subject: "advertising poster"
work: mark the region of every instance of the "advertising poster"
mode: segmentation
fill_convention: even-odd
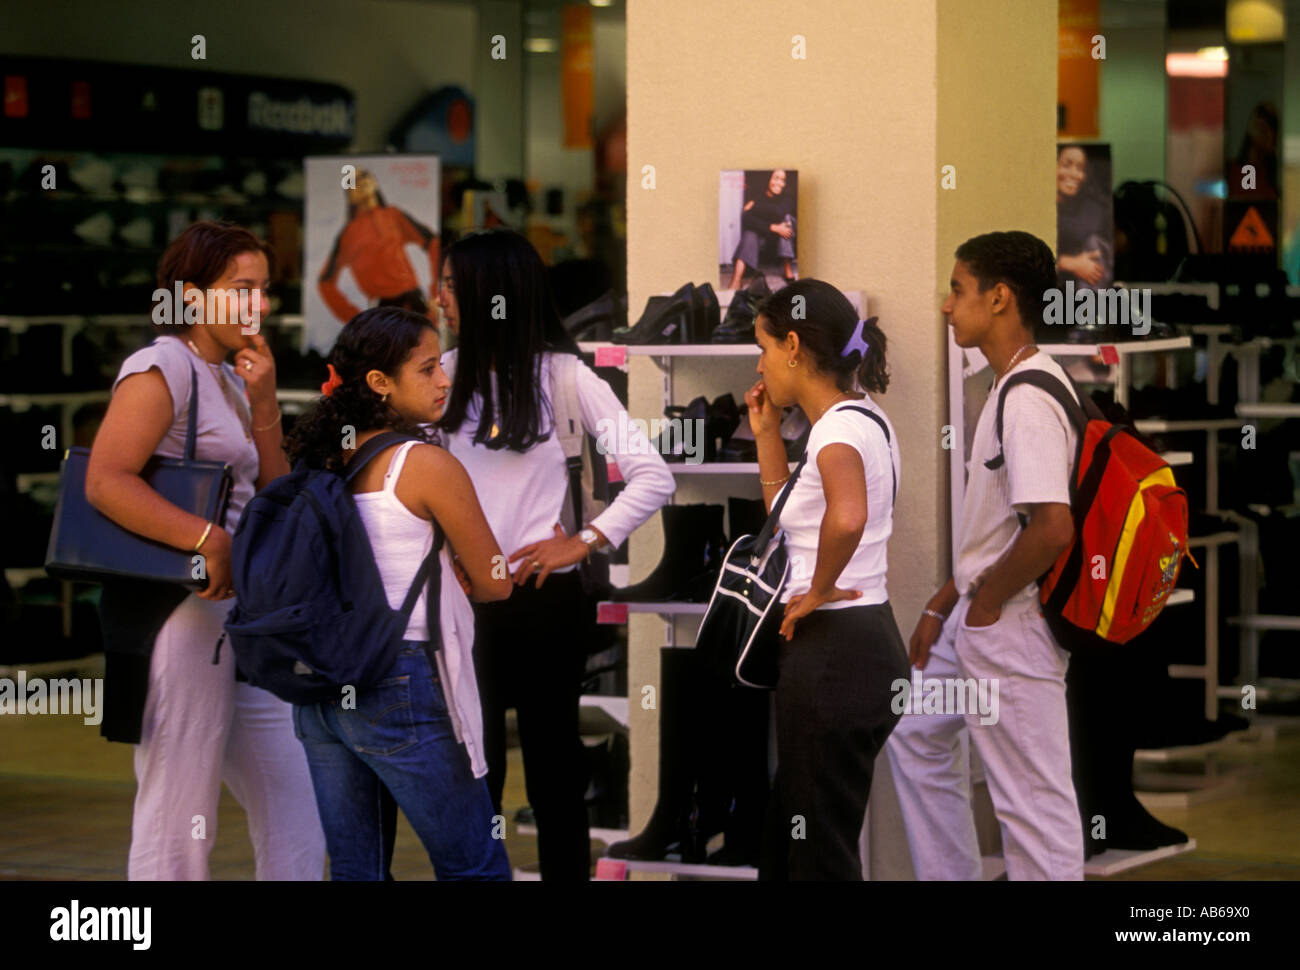
[[[719,200],[719,290],[741,289],[752,276],[763,274],[773,292],[798,277],[797,246],[798,233],[797,210],[798,171],[792,169],[726,170],[721,172]]]
[[[390,155],[310,157],[305,160],[307,189],[303,295],[306,346],[324,353],[332,346],[340,327],[362,310],[379,305],[397,305],[437,318],[434,291],[439,269],[440,161],[436,155]]]
[[[1111,152],[1108,144],[1059,143],[1056,152],[1057,247],[1058,275],[1061,285],[1072,281],[1076,289],[1082,287],[1097,289],[1108,287],[1114,277],[1114,214],[1112,198]]]

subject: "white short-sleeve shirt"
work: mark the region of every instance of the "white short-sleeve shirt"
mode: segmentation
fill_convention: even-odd
[[[781,597],[782,602],[809,591],[816,565],[821,525],[827,509],[823,480],[816,459],[825,446],[839,442],[853,447],[862,459],[867,489],[868,519],[856,550],[835,583],[838,588],[862,591],[862,598],[825,604],[820,609],[839,609],[887,602],[887,543],[892,531],[895,484],[901,468],[892,425],[881,409],[867,396],[860,401],[844,401],[831,409],[812,425],[807,444],[807,460],[779,518],[790,563],[790,574]],[[890,428],[890,443],[876,421],[850,408],[862,406],[881,416]]]

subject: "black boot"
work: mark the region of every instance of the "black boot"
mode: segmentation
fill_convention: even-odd
[[[685,406],[671,405],[665,408],[664,417],[682,422],[683,428],[687,422],[696,422],[692,427],[691,442],[697,442],[703,437],[703,461],[716,461],[717,452],[715,445],[708,434],[710,411],[707,399],[700,395]],[[669,462],[684,462],[688,456],[686,452],[683,434],[666,430],[650,442],[652,447]]]
[[[647,578],[634,586],[612,590],[611,599],[618,602],[650,602],[669,601],[704,602],[711,595],[725,552],[726,537],[723,528],[723,506],[706,504],[666,505],[661,510],[664,534],[664,551],[660,562]]]
[[[694,289],[694,307],[693,324],[689,340],[693,344],[709,343],[714,332],[720,324],[720,311],[719,302],[712,286],[707,282]]]
[[[705,460],[712,461],[717,460],[718,448],[726,444],[740,426],[743,419],[739,408],[732,395],[728,393],[715,398],[708,408],[707,439],[712,454]]]
[[[707,857],[709,865],[758,866],[770,786],[768,770],[768,746],[770,694],[766,691],[731,685],[715,675],[702,681],[701,716],[705,721],[701,735],[696,830],[702,840],[706,841],[720,830],[725,833],[724,846]]]
[[[687,283],[670,297],[651,297],[642,316],[634,326],[617,330],[612,334],[612,342],[619,344],[683,344],[688,342],[695,315],[693,284]]]
[[[699,740],[698,721],[698,665],[693,649],[663,648],[661,652],[661,671],[658,695],[659,721],[659,783],[657,804],[648,823],[637,836],[609,847],[610,858],[660,862],[671,854],[679,854],[682,862],[695,863],[704,861],[704,843],[692,831],[693,793],[696,777],[696,746]]]
[[[734,292],[725,316],[710,338],[712,343],[749,343],[755,340],[755,319],[757,307],[771,292],[764,276],[760,274],[755,277],[743,288]]]
[[[610,290],[597,299],[564,318],[563,323],[566,330],[578,341],[610,341],[615,330],[627,328],[627,309],[626,296]]]

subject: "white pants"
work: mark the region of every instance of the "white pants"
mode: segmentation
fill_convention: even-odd
[[[1071,773],[1065,682],[1068,656],[1054,641],[1034,597],[1008,602],[995,625],[973,629],[964,623],[970,601],[963,596],[947,622],[923,672],[924,678],[955,676],[998,683],[998,717],[994,723],[981,724],[981,714],[905,714],[887,742],[916,872],[919,879],[979,879],[981,870],[962,743],[963,728],[968,729],[982,760],[1001,835],[1009,880],[1082,880],[1083,835]]]
[[[158,635],[152,656],[141,740],[133,752],[137,786],[127,878],[134,880],[208,880],[208,859],[217,835],[217,810],[223,779],[247,813],[259,880],[319,880],[323,877],[325,845],[304,750],[293,734],[291,706],[263,690],[235,681],[233,652],[228,642],[222,643],[219,663],[212,662],[224,619],[234,601],[209,602],[192,594],[174,611]]]

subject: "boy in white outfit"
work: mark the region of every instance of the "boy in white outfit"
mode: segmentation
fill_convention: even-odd
[[[904,715],[887,744],[918,879],[979,879],[980,861],[966,780],[961,731],[967,728],[983,762],[1001,834],[1008,879],[1082,880],[1083,834],[1071,773],[1065,681],[1069,655],[1056,644],[1041,613],[1036,582],[1073,541],[1073,522],[1068,499],[1078,437],[1062,407],[1037,387],[1019,385],[1007,393],[1001,449],[995,429],[998,391],[1010,373],[1037,368],[1070,385],[1062,369],[1033,345],[1033,324],[1042,314],[1046,293],[1056,286],[1056,262],[1048,245],[1026,232],[997,232],[974,237],[957,248],[950,293],[941,309],[959,347],[979,347],[997,376],[978,423],[972,444],[954,576],[931,598],[910,640],[910,660],[928,679],[957,677],[997,683],[1000,705],[992,724],[978,712]],[[1002,452],[1006,461],[992,470],[984,463]]]

